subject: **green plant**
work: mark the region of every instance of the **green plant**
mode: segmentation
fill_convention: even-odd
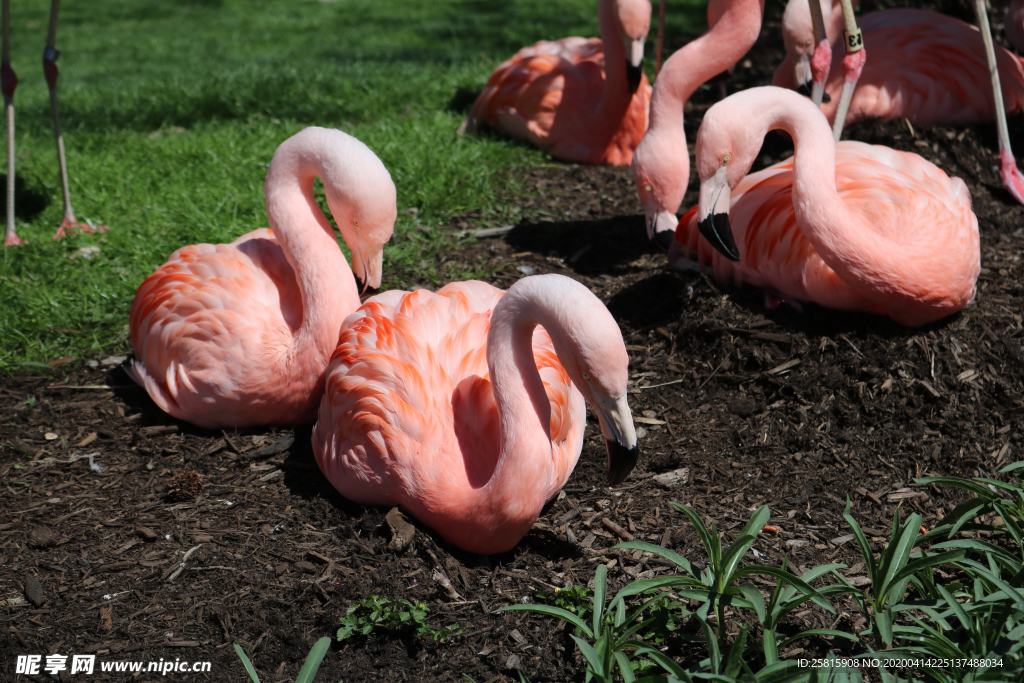
[[[664,659],[664,654],[647,646],[640,638],[639,632],[655,625],[644,618],[651,610],[661,604],[662,596],[657,596],[648,600],[627,616],[625,598],[637,592],[630,590],[632,584],[618,593],[611,601],[607,602],[607,567],[602,564],[596,568],[590,611],[591,620],[589,624],[577,614],[564,608],[547,605],[529,605],[519,604],[503,607],[494,611],[529,611],[559,618],[573,625],[579,635],[572,635],[587,663],[586,681],[596,680],[601,683],[611,683],[617,671],[626,683],[656,680],[649,677],[637,680],[633,668],[641,670],[660,663],[656,660],[631,660],[624,651],[632,649]]]
[[[725,610],[729,605],[753,611],[761,624],[765,623],[767,616],[765,601],[759,590],[751,584],[732,585],[741,578],[753,574],[769,575],[785,581],[822,608],[834,613],[830,604],[806,582],[783,569],[761,565],[738,566],[740,561],[770,517],[770,511],[766,505],[756,510],[730,547],[723,550],[722,540],[714,523],[709,530],[695,511],[686,506],[673,502],[672,504],[687,516],[698,533],[709,559],[707,566],[698,575],[689,561],[671,550],[648,543],[632,541],[618,544],[616,548],[641,550],[667,559],[682,569],[688,576],[672,576],[636,581],[619,593],[622,597],[655,589],[681,587],[687,588],[684,596],[704,601],[695,614],[706,620],[710,611],[715,610],[720,640],[725,638]]]
[[[922,517],[916,513],[911,514],[901,528],[899,509],[895,512],[888,544],[879,556],[874,555],[862,530],[851,514],[852,503],[848,500],[843,516],[853,532],[870,581],[870,591],[860,592],[837,571],[832,572],[853,594],[862,612],[872,627],[866,632],[874,635],[876,648],[891,647],[893,640],[893,624],[895,614],[908,608],[899,604],[905,593],[906,587],[916,574],[932,567],[962,559],[967,551],[955,550],[937,555],[922,554],[913,560],[915,544],[920,533]]]
[[[780,578],[773,590],[766,609],[766,616],[763,622],[763,646],[766,663],[771,664],[778,661],[778,650],[799,639],[812,636],[827,636],[843,638],[858,643],[858,638],[852,634],[832,629],[812,629],[801,632],[786,639],[782,644],[778,646],[776,631],[782,617],[814,597],[806,592],[799,591],[791,586],[786,579]],[[801,580],[808,583],[828,573],[846,567],[841,564],[829,564],[810,569],[801,576]],[[849,593],[850,589],[845,586],[834,584],[817,589],[818,594],[825,596]],[[788,556],[783,560],[782,569],[786,571]]]
[[[436,640],[442,640],[464,629],[457,624],[439,629],[432,628],[425,621],[429,609],[425,603],[414,603],[407,600],[397,600],[375,594],[371,594],[348,608],[345,615],[339,618],[339,628],[336,635],[338,642],[357,634],[365,636],[376,630],[383,630],[395,633],[410,633],[415,636],[429,636]]]
[[[316,642],[308,655],[296,679],[296,683],[310,683],[314,677],[331,644],[331,638],[323,637]],[[244,652],[239,643],[235,642],[233,646],[245,669],[252,683],[260,683],[260,680],[251,662]]]

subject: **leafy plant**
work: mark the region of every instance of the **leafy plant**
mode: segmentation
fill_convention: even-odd
[[[345,615],[339,618],[340,627],[336,635],[338,642],[357,634],[365,636],[378,629],[394,633],[403,632],[410,633],[416,636],[429,636],[436,640],[442,640],[464,629],[457,624],[439,629],[432,628],[425,621],[429,608],[423,603],[413,603],[407,600],[397,600],[371,593],[367,598],[362,599],[348,608]]]
[[[782,644],[778,646],[776,631],[782,618],[794,609],[810,600],[813,595],[796,590],[784,579],[780,579],[773,590],[766,611],[766,617],[764,621],[763,646],[765,658],[768,665],[778,661],[778,650],[801,638],[813,636],[827,636],[843,638],[858,643],[858,638],[852,634],[832,629],[812,629],[801,632],[786,639]],[[828,573],[846,567],[841,564],[830,564],[809,569],[800,578],[808,583]],[[817,590],[818,594],[825,596],[849,593],[850,589],[842,585],[828,585]],[[786,571],[788,556],[783,560],[782,569]]]
[[[314,645],[307,657],[296,679],[296,683],[311,683],[331,644],[331,638],[322,636]],[[239,643],[235,642],[233,646],[244,667],[252,683],[260,683],[260,680],[251,662],[244,652]]]
[[[630,590],[637,582],[620,591],[611,601],[607,603],[607,567],[602,564],[597,567],[591,599],[590,620],[589,624],[577,614],[565,608],[548,605],[529,605],[519,604],[503,607],[494,611],[529,611],[556,617],[568,622],[576,627],[576,632],[585,636],[572,635],[587,663],[586,681],[596,680],[601,683],[611,683],[617,671],[626,683],[657,680],[649,677],[637,680],[633,668],[641,670],[661,663],[658,659],[666,659],[663,654],[639,640],[641,631],[655,624],[644,618],[652,609],[662,605],[662,596],[657,596],[646,601],[629,616],[626,612],[625,597],[637,593]],[[625,650],[635,650],[639,653],[650,654],[657,659],[647,660],[631,660],[626,654]]]
[[[893,629],[894,615],[898,610],[893,608],[903,599],[907,584],[916,574],[932,567],[962,559],[965,554],[965,550],[956,550],[936,555],[924,555],[912,560],[915,544],[920,533],[922,517],[916,513],[911,514],[901,528],[899,509],[894,514],[891,533],[887,546],[878,557],[874,555],[862,530],[851,514],[852,503],[848,500],[843,515],[854,534],[860,553],[863,557],[871,584],[870,596],[857,590],[838,572],[832,572],[853,594],[862,612],[872,625],[868,632],[874,635],[876,647],[891,647],[893,640]]]
[[[682,569],[688,576],[672,576],[636,581],[619,593],[622,597],[661,588],[683,587],[688,589],[684,595],[704,602],[695,614],[705,620],[714,608],[718,626],[718,637],[724,640],[726,631],[725,610],[729,605],[753,611],[762,625],[767,621],[767,611],[765,601],[759,590],[751,584],[732,585],[746,575],[757,574],[769,575],[787,582],[797,591],[827,611],[834,612],[830,604],[805,581],[783,569],[762,565],[739,566],[740,561],[770,517],[768,506],[763,506],[754,513],[731,546],[723,550],[722,539],[713,522],[710,531],[695,511],[685,505],[671,503],[687,516],[698,533],[709,559],[707,566],[698,575],[689,561],[673,551],[653,544],[633,541],[617,544],[615,548],[642,550],[667,559]]]

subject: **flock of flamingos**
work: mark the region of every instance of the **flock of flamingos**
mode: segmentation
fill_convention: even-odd
[[[607,479],[620,483],[638,462],[637,438],[627,400],[628,357],[618,325],[600,300],[579,282],[556,274],[524,277],[505,292],[479,281],[451,283],[438,291],[388,291],[360,303],[360,286],[380,286],[383,246],[391,237],[396,216],[396,189],[383,163],[363,143],[337,130],[308,128],[282,143],[272,159],[264,186],[270,229],[255,230],[229,244],[185,246],[140,285],[131,308],[132,359],[126,369],[166,413],[205,428],[316,423],[312,439],[317,460],[326,477],[349,500],[400,506],[452,543],[475,553],[507,552],[528,532],[543,506],[563,487],[581,454],[587,403],[596,411],[607,446]],[[697,134],[695,167],[700,181],[699,204],[677,219],[689,178],[689,157],[682,123],[684,103],[701,84],[739,61],[754,43],[761,27],[765,0],[710,0],[709,31],[668,58],[651,88],[640,68],[651,15],[650,0],[598,0],[601,39],[568,38],[526,47],[496,69],[459,131],[492,128],[532,143],[568,162],[631,165],[650,238],[665,246],[674,267],[709,267],[722,285],[763,288],[769,299],[875,313],[912,327],[939,320],[973,301],[980,265],[978,224],[966,185],[916,154],[839,139],[843,118],[904,117],[919,125],[1000,121],[1001,177],[1022,202],[1024,185],[1009,147],[1004,111],[1024,108],[1024,70],[1020,57],[992,45],[983,0],[976,5],[982,30],[928,10],[894,9],[863,15],[858,31],[849,1],[790,0],[783,19],[787,56],[771,85],[738,92],[709,109]],[[748,176],[766,133],[787,130],[795,146],[794,157]],[[353,256],[350,267],[313,195],[314,178],[321,177],[329,208]],[[1024,42],[1024,0],[1012,4],[1006,23],[1009,39]]]

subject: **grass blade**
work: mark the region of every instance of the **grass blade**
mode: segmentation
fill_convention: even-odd
[[[244,652],[241,646],[237,642],[233,642],[233,646],[245,669],[249,676],[252,683],[260,683],[260,680],[250,660]]]
[[[295,683],[311,683],[317,672],[321,663],[329,649],[331,644],[331,639],[328,637],[321,637],[314,645],[307,657],[299,673]]]

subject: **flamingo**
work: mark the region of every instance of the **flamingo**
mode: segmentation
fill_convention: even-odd
[[[134,358],[126,368],[133,379],[146,389],[156,404],[172,416],[206,428],[216,428],[313,423],[322,393],[325,369],[337,342],[343,319],[360,305],[359,291],[351,270],[334,237],[334,231],[313,197],[313,182],[318,175],[322,180],[328,204],[353,257],[354,273],[369,286],[380,287],[383,245],[391,236],[397,212],[395,187],[385,166],[363,143],[339,131],[314,127],[303,130],[277,147],[264,181],[269,228],[252,231],[229,244],[200,244],[181,248],[140,285],[131,308],[130,325]]]
[[[364,504],[399,505],[454,545],[471,552],[489,554],[509,551],[530,529],[544,505],[558,493],[575,467],[582,448],[587,401],[596,411],[607,446],[607,478],[613,486],[626,478],[638,458],[637,439],[627,399],[628,358],[619,328],[602,302],[581,283],[558,274],[523,277],[505,292],[480,281],[452,283],[437,291],[390,291],[372,298],[345,320],[340,341],[328,368],[326,388],[311,442],[319,465],[333,486],[347,498]]]
[[[558,41],[543,41],[522,49],[493,72],[458,132],[475,130],[483,124],[530,143],[564,161],[595,164],[626,165],[631,162],[633,151],[646,130],[651,89],[641,68],[644,44],[650,25],[651,5],[649,0],[599,0],[598,11],[601,39],[566,38]]]
[[[712,26],[705,34],[676,51],[664,64],[656,82],[651,99],[650,126],[633,155],[632,172],[640,200],[644,207],[648,237],[667,249],[671,243],[678,220],[675,215],[681,204],[689,181],[689,159],[683,123],[683,113],[685,102],[701,84],[740,60],[755,42],[761,28],[764,0],[720,0],[709,14]]]
[[[60,0],[51,0],[51,5],[46,44],[43,54],[44,73],[49,89],[59,166],[64,210],[64,218],[53,238],[55,240],[75,230],[87,233],[106,230],[108,226],[97,226],[77,221],[71,206],[69,186],[63,139],[60,124],[56,85],[59,74],[56,61],[61,53],[55,47]],[[7,128],[8,161],[7,166],[7,219],[4,245],[8,246],[24,244],[16,234],[14,205],[15,185],[14,109],[13,99],[18,80],[10,64],[9,40],[10,36],[10,21],[9,0],[2,0],[2,56],[0,60],[0,89],[3,95]]]
[[[696,164],[701,184],[698,205],[682,218],[668,259],[676,267],[685,268],[692,257],[701,268],[709,264],[717,281],[724,284],[769,288],[787,298],[815,302],[823,306],[886,315],[903,325],[916,326],[935,321],[958,311],[973,300],[980,271],[979,226],[966,185],[917,155],[853,141],[835,143],[826,120],[809,100],[790,90],[767,86],[738,93],[712,107],[705,115],[696,141]],[[794,140],[794,157],[747,176],[767,131],[784,129]],[[715,252],[697,236],[708,235]]]
[[[847,121],[852,122],[871,117],[903,118],[920,125],[987,123],[995,119],[999,125],[1001,176],[1006,186],[1018,200],[1024,203],[1024,181],[1016,167],[1005,122],[1005,111],[1013,113],[1024,109],[1024,67],[1021,60],[1004,48],[995,46],[993,58],[998,70],[991,80],[987,50],[992,46],[982,2],[977,14],[983,30],[962,21],[926,9],[890,9],[864,14],[860,20],[864,43],[872,52],[872,59],[865,65],[849,106]],[[784,38],[788,55],[774,74],[773,85],[796,88],[806,84],[810,21],[807,0],[790,0],[784,15]],[[836,118],[839,92],[845,76],[837,67],[842,51],[833,50],[833,67],[824,89],[831,99],[822,109],[831,122]],[[827,0],[821,0],[830,41],[841,33],[843,15]]]

